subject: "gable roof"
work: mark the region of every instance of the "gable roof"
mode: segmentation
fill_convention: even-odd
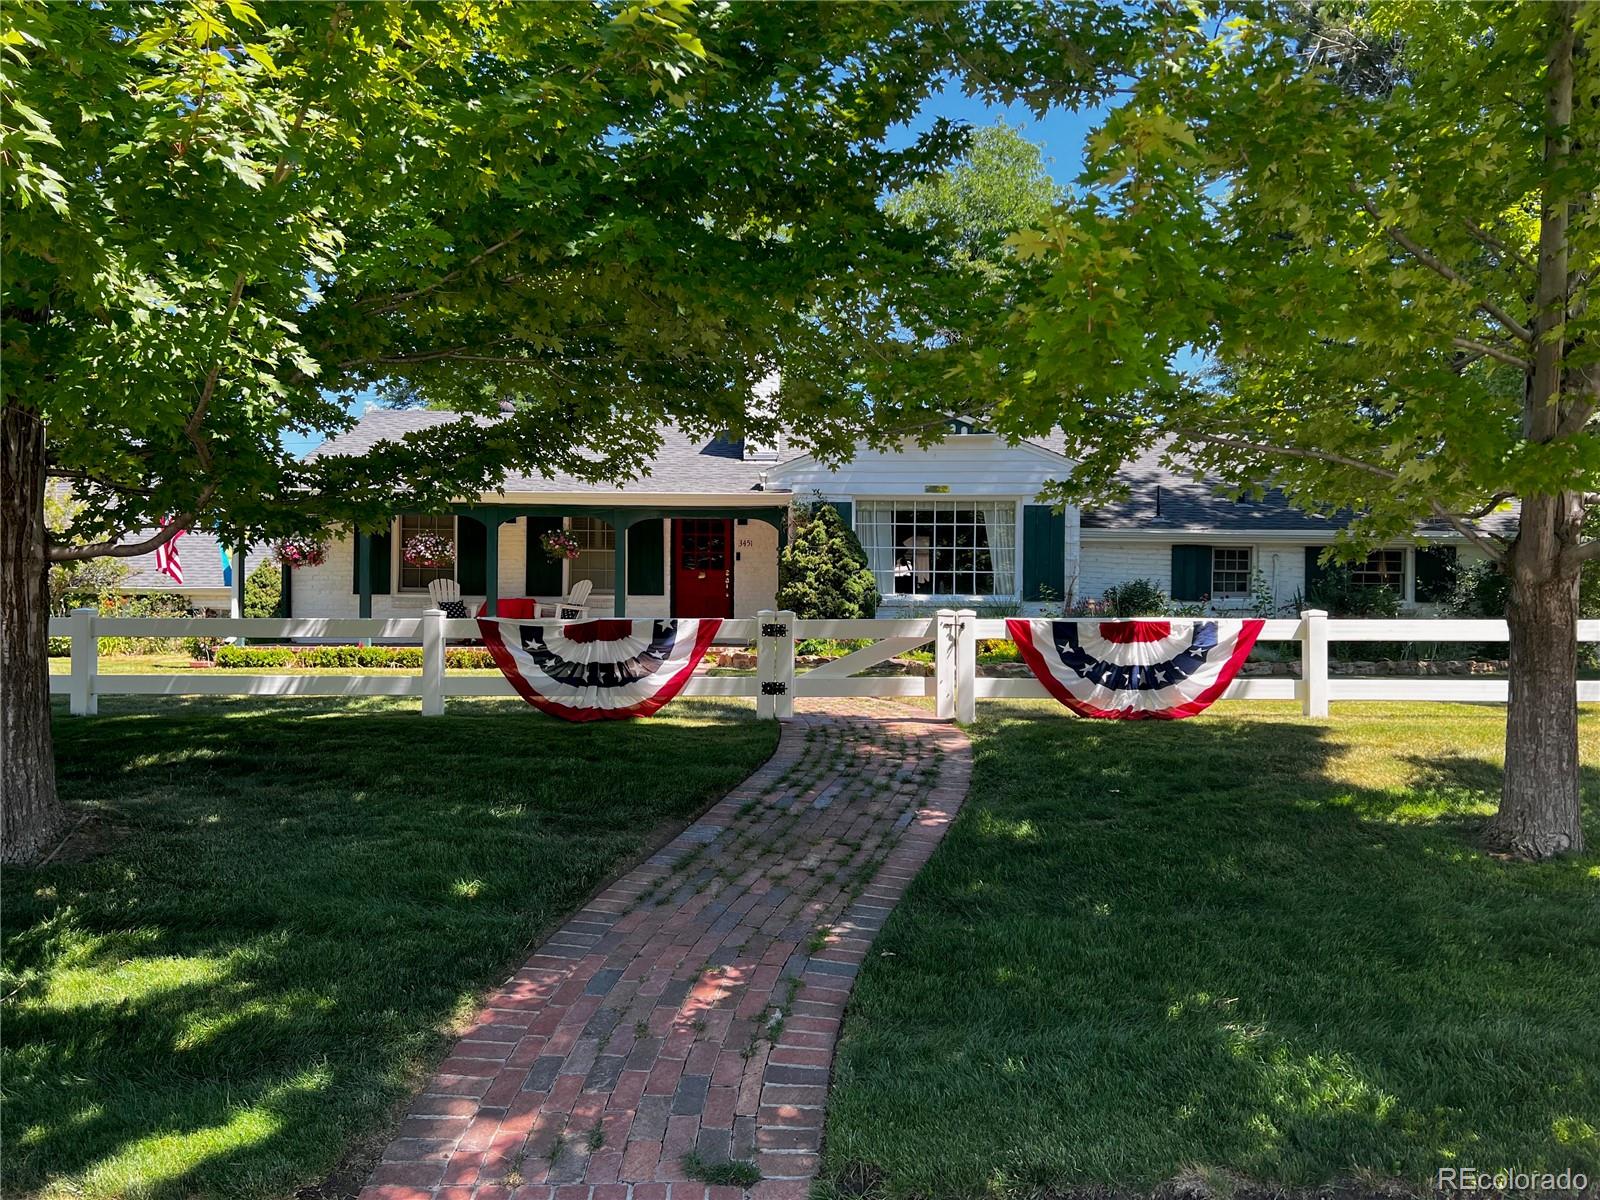
[[[1291,505],[1280,488],[1268,489],[1260,499],[1235,499],[1217,491],[1218,484],[1163,465],[1160,460],[1171,444],[1164,440],[1123,465],[1117,476],[1131,488],[1128,497],[1081,512],[1081,529],[1100,531],[1194,533],[1213,532],[1248,532],[1303,533],[1328,538],[1352,521],[1353,514],[1346,512],[1324,517],[1307,513]],[[1515,507],[1491,514],[1476,524],[1487,531],[1508,535],[1515,533],[1517,514]],[[1417,526],[1418,533],[1450,535],[1454,530],[1443,520],[1427,520]]]
[[[508,493],[614,493],[621,490],[687,494],[743,494],[758,491],[762,474],[774,467],[771,461],[746,461],[742,441],[710,437],[692,437],[673,424],[661,427],[661,445],[642,478],[621,483],[595,483],[561,473],[544,476],[516,472],[507,474],[501,487]],[[307,456],[363,454],[383,441],[397,440],[408,433],[460,420],[460,413],[436,410],[397,410],[369,409],[352,428],[334,436]],[[475,417],[482,424],[491,418]]]

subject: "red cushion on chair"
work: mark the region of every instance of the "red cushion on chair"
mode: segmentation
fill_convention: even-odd
[[[498,600],[498,617],[510,618],[529,619],[536,617],[538,600],[530,597],[505,597]],[[482,616],[487,615],[487,600],[478,608],[477,615]]]

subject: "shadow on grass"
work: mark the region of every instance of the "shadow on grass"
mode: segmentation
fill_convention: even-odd
[[[1186,723],[1075,722],[1041,706],[1007,706],[975,728],[976,773],[965,811],[886,927],[855,989],[831,1096],[823,1175],[836,1192],[896,1197],[1021,1196],[1099,1186],[1147,1189],[1199,1164],[1290,1187],[1354,1176],[1422,1181],[1441,1165],[1512,1165],[1600,1172],[1600,1044],[1591,992],[1600,971],[1600,855],[1535,866],[1502,862],[1475,849],[1475,829],[1496,801],[1501,713],[1439,706],[1350,710],[1332,722],[1309,724],[1264,704],[1242,718],[1226,708]],[[1589,844],[1599,845],[1600,772],[1584,767]]]
[[[5,1169],[8,1191],[156,1197],[281,1195],[321,1178],[352,1139],[375,1132],[444,1046],[444,1030],[535,941],[667,824],[686,820],[765,760],[776,740],[772,724],[750,721],[748,707],[680,701],[663,720],[571,726],[505,703],[423,722],[408,705],[277,700],[270,702],[104,702],[101,718],[56,722],[62,793],[72,803],[112,813],[126,831],[99,857],[5,873],[6,1108]]]

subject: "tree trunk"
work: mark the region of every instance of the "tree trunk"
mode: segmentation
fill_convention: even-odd
[[[1576,701],[1578,574],[1555,571],[1538,574],[1514,567],[1507,614],[1510,636],[1510,672],[1504,776],[1500,809],[1486,831],[1488,845],[1523,858],[1540,859],[1582,851],[1577,705]]]
[[[67,818],[56,792],[48,676],[48,568],[45,558],[44,502],[46,457],[44,427],[35,413],[9,403],[0,410],[0,453],[4,483],[0,490],[0,860],[7,864],[34,861],[61,837]]]
[[[1487,831],[1487,844],[1524,858],[1541,859],[1582,851],[1576,693],[1578,589],[1579,571],[1573,553],[1581,539],[1583,503],[1577,491],[1524,495],[1515,540],[1505,561],[1512,587],[1507,610],[1510,638],[1510,668],[1505,765],[1500,809]],[[1530,443],[1549,444],[1563,436],[1564,388],[1573,382],[1566,369],[1565,329],[1572,286],[1569,258],[1570,203],[1563,173],[1570,169],[1574,86],[1575,4],[1561,3],[1546,8],[1552,26],[1545,83],[1548,124],[1545,142],[1535,309],[1531,324],[1532,359],[1523,396],[1523,435]]]

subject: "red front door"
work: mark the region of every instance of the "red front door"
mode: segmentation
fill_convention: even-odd
[[[673,519],[674,565],[673,615],[684,617],[729,617],[733,616],[732,521],[713,519]]]

